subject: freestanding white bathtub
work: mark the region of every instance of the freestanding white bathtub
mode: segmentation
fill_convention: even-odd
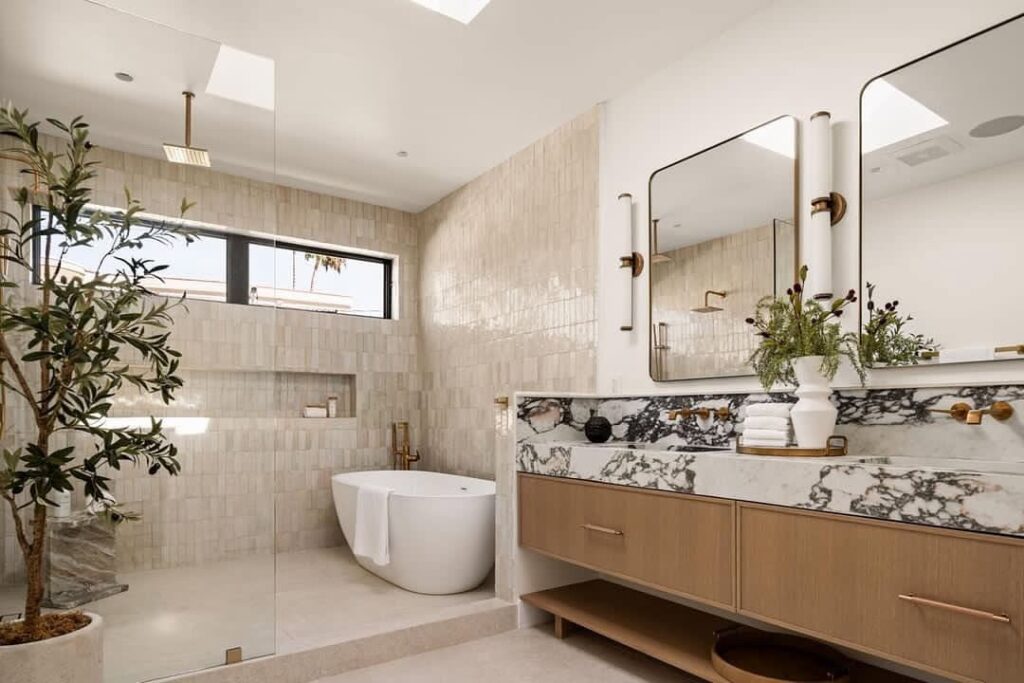
[[[495,482],[486,480],[424,471],[365,471],[339,474],[332,477],[332,493],[339,521],[345,537],[351,547],[354,537],[357,493],[360,483],[391,488],[389,499],[389,564],[382,566],[365,557],[355,557],[361,566],[384,579],[410,591],[427,594],[451,594],[470,590],[481,584],[493,567],[495,547]]]

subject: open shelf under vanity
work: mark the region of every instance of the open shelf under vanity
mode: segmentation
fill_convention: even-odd
[[[711,683],[731,683],[712,668],[711,656],[716,632],[740,625],[735,622],[608,581],[597,579],[524,595],[522,601],[554,616],[556,637],[565,638],[577,627],[596,633]],[[851,665],[851,682],[856,683],[917,683],[915,679],[855,661]]]

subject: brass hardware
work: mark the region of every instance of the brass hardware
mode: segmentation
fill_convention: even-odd
[[[741,440],[736,449],[737,453],[750,455],[786,457],[834,457],[848,455],[848,442],[847,437],[840,435],[834,435],[829,438],[825,448],[801,448],[797,446],[775,447],[745,446]]]
[[[619,265],[620,268],[631,268],[632,277],[636,278],[643,272],[644,266],[644,258],[639,252],[632,252],[632,254],[628,256],[622,256],[619,260],[620,264]]]
[[[395,469],[400,470],[409,470],[411,463],[420,461],[421,457],[418,449],[414,454],[411,450],[410,443],[409,423],[404,421],[392,423],[392,442],[394,465]]]
[[[1014,407],[1005,401],[997,401],[985,409],[974,409],[969,404],[962,402],[956,403],[948,409],[929,409],[929,412],[948,414],[952,418],[959,422],[974,426],[982,424],[984,415],[989,415],[999,421],[1006,421],[1014,415]]]
[[[952,418],[959,422],[965,422],[968,414],[972,409],[970,405],[962,402],[954,403],[949,409],[940,409],[932,408],[928,412],[948,414]]]
[[[225,650],[225,665],[237,664],[242,662],[243,656],[242,647],[233,647]]]
[[[725,420],[731,416],[731,410],[727,407],[722,407],[715,409],[704,407],[696,408],[689,407],[680,409],[670,410],[668,414],[668,420],[671,421],[683,418],[688,418],[696,415],[699,419],[706,420],[713,416],[721,420]]]
[[[1018,345],[1014,345],[997,347],[993,350],[997,353],[1015,353],[1019,355],[1024,355],[1024,344],[1020,344]]]
[[[919,351],[918,354],[919,359],[926,360],[931,360],[940,357],[940,352],[936,350],[927,350],[925,351]]]
[[[723,299],[727,297],[727,292],[716,290],[706,290],[704,296],[704,303],[703,307],[692,309],[693,312],[700,313],[711,313],[724,310],[720,307],[710,305],[709,298],[712,294]]]
[[[624,536],[624,532],[620,530],[610,528],[592,524],[585,523],[580,526],[584,529],[604,534],[618,536]]]
[[[921,597],[911,593],[907,594],[899,594],[898,598],[904,601],[923,606],[932,607],[949,611],[956,613],[1006,624],[1011,624],[1011,618],[1007,614],[985,611]]]
[[[627,192],[623,192],[625,193],[620,193],[616,199],[620,200],[624,198],[628,198],[632,199],[632,194]]]
[[[508,396],[499,396],[494,399],[494,404],[506,409],[509,407],[510,401]]]
[[[847,211],[848,204],[846,198],[841,194],[837,192],[830,192],[829,196],[825,197],[819,197],[812,199],[811,204],[812,207],[811,216],[827,210],[830,214],[830,223],[833,227],[844,218]]]

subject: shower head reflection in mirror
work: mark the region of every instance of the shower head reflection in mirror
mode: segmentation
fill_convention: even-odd
[[[748,360],[756,345],[754,339],[743,320],[762,297],[772,295],[790,286],[796,277],[798,236],[796,216],[797,120],[792,117],[780,117],[654,172],[650,181],[651,377],[656,381],[751,375]]]

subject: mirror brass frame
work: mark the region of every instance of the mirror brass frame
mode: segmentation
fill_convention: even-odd
[[[864,118],[863,104],[864,94],[869,85],[877,80],[893,74],[903,69],[924,61],[934,56],[1014,22],[1024,18],[1024,11],[979,31],[973,33],[870,78],[862,87],[858,99],[858,195],[857,199],[858,213],[858,323],[857,332],[858,336],[863,333],[864,323],[864,294],[865,290],[864,271],[864,202],[863,126]],[[885,369],[921,367],[913,365],[885,365]]]
[[[739,139],[752,132],[765,126],[784,119],[792,119],[796,129],[793,165],[793,189],[794,263],[793,282],[799,277],[800,264],[800,239],[801,235],[800,202],[801,187],[799,168],[801,153],[800,135],[801,123],[799,118],[790,114],[784,114],[765,121],[742,132],[657,169],[650,174],[648,182],[648,229],[647,262],[653,264],[653,255],[652,251],[654,224],[652,217],[653,197],[653,182],[657,174]],[[652,271],[648,268],[647,283],[648,281],[647,340],[646,351],[648,358],[648,373],[652,381],[661,383],[694,381],[735,377],[747,377],[754,376],[754,372],[726,375],[694,377],[675,379],[659,379],[655,377],[653,356],[654,342],[652,333],[653,317],[653,286]],[[779,277],[777,272],[774,277]]]

